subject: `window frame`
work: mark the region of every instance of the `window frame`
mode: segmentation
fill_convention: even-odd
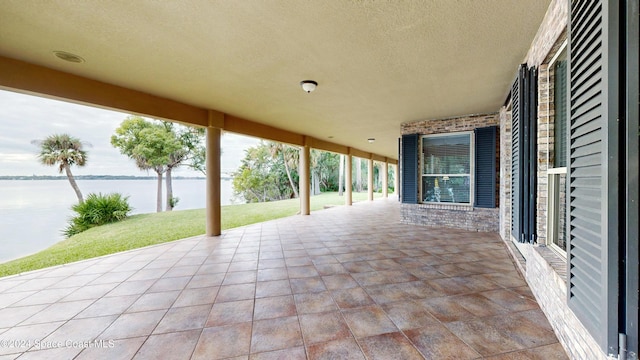
[[[561,257],[566,259],[567,255],[567,251],[558,246],[556,242],[558,232],[559,216],[565,217],[566,213],[558,213],[559,200],[560,182],[560,176],[563,175],[567,176],[567,167],[555,167],[555,156],[556,152],[555,145],[555,118],[555,110],[553,116],[549,115],[548,120],[548,126],[552,125],[551,118],[553,118],[554,132],[554,140],[552,144],[548,133],[547,136],[547,147],[553,145],[554,153],[554,158],[551,162],[550,152],[547,153],[547,175],[548,179],[547,200],[547,230],[546,245]],[[564,53],[568,61],[568,38],[560,46],[548,64],[547,79],[547,89],[550,89],[552,72],[555,80],[555,65],[559,58]],[[553,90],[553,102],[550,93],[547,101],[548,110],[555,109],[555,84]],[[565,232],[565,246],[568,246],[568,239]],[[565,206],[568,206],[568,199],[566,199],[567,194],[565,192]],[[566,88],[567,94],[569,93],[569,87]],[[565,222],[565,228],[569,225]],[[570,146],[567,142],[566,147]]]
[[[438,133],[423,135],[420,136],[419,141],[419,185],[418,189],[419,199],[419,203],[426,204],[449,205],[474,207],[475,199],[475,138],[474,131],[458,131],[460,132]],[[445,202],[438,202],[424,201],[423,186],[423,178],[426,176],[430,177],[439,176],[456,176],[461,174],[424,174],[424,158],[423,139],[428,138],[457,136],[468,135],[470,140],[469,145],[469,173],[468,175],[470,180],[469,189],[469,203]],[[468,174],[464,174],[465,177]]]

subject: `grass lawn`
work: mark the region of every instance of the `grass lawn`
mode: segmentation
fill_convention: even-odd
[[[188,210],[134,215],[120,222],[93,228],[69,238],[35,254],[0,264],[0,277],[100,256],[203,234],[205,233],[205,209]],[[223,230],[298,214],[300,207],[299,198],[274,202],[223,206],[221,217]],[[344,204],[344,198],[335,193],[325,193],[311,197],[311,211],[321,210],[326,206]],[[363,201],[367,199],[367,193],[357,193],[353,192],[353,201]],[[375,192],[374,197],[378,199],[382,195]]]

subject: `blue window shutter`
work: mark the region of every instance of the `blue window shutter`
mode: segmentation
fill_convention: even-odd
[[[495,208],[496,202],[496,142],[497,126],[491,126],[475,129],[475,197],[474,206],[484,208]]]
[[[524,73],[527,65],[523,64],[519,67],[516,78],[512,86],[511,94],[512,108],[512,142],[511,173],[511,207],[512,235],[518,242],[524,242],[523,233],[523,214],[524,194],[523,190],[524,174],[523,152],[524,148],[524,133],[523,124],[526,107],[524,103]]]
[[[570,9],[569,76],[569,116],[567,176],[568,242],[567,250],[568,268],[568,304],[605,353],[617,355],[618,341],[618,298],[619,210],[618,175],[619,151],[618,118],[619,114],[618,71],[618,2],[611,0],[578,1],[573,0]]]
[[[418,204],[418,148],[419,134],[402,135],[401,155],[402,181],[401,193],[402,195],[402,203],[414,204]]]

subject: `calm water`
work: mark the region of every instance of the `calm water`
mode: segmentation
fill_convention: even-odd
[[[67,220],[74,214],[69,208],[78,200],[66,179],[64,180],[0,180],[0,262],[30,254],[46,248],[63,239],[60,231],[66,227]],[[129,203],[134,209],[131,214],[156,212],[156,180],[78,180],[78,185],[85,196],[89,193],[103,193],[118,192],[129,197]],[[180,199],[175,210],[205,208],[205,180],[187,180],[173,179],[173,194]],[[232,180],[223,180],[221,184],[222,205],[232,204]]]

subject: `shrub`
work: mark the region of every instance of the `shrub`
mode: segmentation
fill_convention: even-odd
[[[132,209],[128,202],[129,196],[125,197],[118,193],[112,193],[104,195],[100,194],[90,193],[83,202],[72,206],[72,210],[78,214],[69,220],[69,225],[63,232],[67,238],[93,227],[115,222],[122,220],[128,216],[128,214]]]

